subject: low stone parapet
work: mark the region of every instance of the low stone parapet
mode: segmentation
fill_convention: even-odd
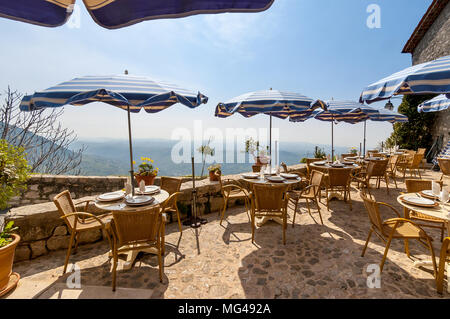
[[[12,220],[18,228],[18,233],[21,237],[21,241],[16,250],[15,261],[25,260],[35,258],[54,250],[67,249],[70,237],[68,230],[55,205],[52,200],[56,192],[45,195],[49,197],[45,202],[12,208],[5,216],[5,222]],[[122,188],[126,178],[119,177],[115,178],[109,177],[77,177],[78,183],[68,183],[66,189],[75,193],[74,200],[75,204],[85,200],[94,200],[97,195],[109,191],[114,191]],[[196,181],[198,212],[203,215],[220,211],[224,205],[219,182],[211,182],[207,179]],[[192,201],[192,182],[187,178],[183,178],[180,195],[177,202],[182,218],[190,214]],[[41,177],[42,184],[35,184],[38,192],[49,193],[48,184],[55,185],[63,185],[62,181],[68,181],[67,177],[52,177]],[[91,243],[101,240],[102,235],[100,230],[80,233],[80,244]],[[81,198],[75,195],[84,194],[76,187],[82,187],[86,193],[89,180],[93,183],[101,183],[100,187],[93,185],[89,191],[102,190]],[[232,180],[223,184],[231,183],[235,180],[240,180],[241,174],[224,176],[221,178]],[[87,211],[97,215],[105,212],[98,210],[92,202]],[[297,165],[289,168],[305,172],[305,165]],[[235,200],[229,202],[227,206],[232,207],[243,203]],[[84,211],[85,205],[76,205],[78,211]],[[171,221],[175,220],[174,216],[169,216]],[[65,189],[59,186],[58,192]],[[154,184],[159,184],[158,178]]]

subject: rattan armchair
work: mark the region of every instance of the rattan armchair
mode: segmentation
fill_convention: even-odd
[[[277,185],[271,184],[253,184],[253,192],[251,198],[251,215],[252,237],[252,243],[254,243],[256,223],[256,218],[263,217],[282,218],[282,236],[283,244],[286,244],[287,213],[287,207],[289,199],[287,192],[288,186],[284,184]]]
[[[431,228],[440,229],[441,233],[440,241],[442,241],[444,237],[444,234],[446,227],[445,221],[441,219],[426,215],[414,211],[410,211],[404,207],[405,218],[406,218],[423,222],[426,222],[426,224],[420,223],[419,225],[422,227],[427,227]],[[432,190],[432,180],[406,179],[405,181],[406,187],[408,193],[417,193],[424,190]],[[440,183],[440,184],[442,188],[442,183]]]
[[[169,193],[170,197],[166,201],[164,204],[164,212],[169,213],[172,222],[172,214],[176,213],[180,233],[182,233],[182,227],[180,217],[180,215],[177,204],[177,198],[180,193],[181,183],[182,185],[182,179],[178,178],[168,177],[161,177],[161,188]]]
[[[445,176],[450,177],[450,158],[438,158],[439,167],[440,167],[442,173],[441,178],[440,180],[442,181],[444,177]]]
[[[352,210],[352,205],[350,193],[350,185],[352,177],[352,168],[329,168],[328,170],[326,190],[327,208],[329,211],[329,192],[343,192],[344,201],[349,203],[350,207],[350,210]]]
[[[242,185],[237,180],[227,179],[223,181],[219,177],[219,181],[221,189],[221,193],[223,197],[224,201],[224,205],[221,213],[220,226],[222,224],[229,200],[244,200],[244,204],[248,215],[249,214],[250,202],[250,194],[248,190]],[[229,184],[224,185],[224,182],[229,182]]]
[[[384,179],[386,186],[387,193],[389,194],[389,181],[387,167],[388,169],[388,159],[380,160],[370,161],[367,168],[366,172],[358,174],[358,175],[353,177],[353,180],[364,185],[368,190],[370,194],[370,181],[372,178],[376,178],[376,186],[379,190],[381,182],[381,179]]]
[[[405,160],[398,163],[397,167],[398,166],[399,170],[401,170],[403,174],[403,178],[405,178],[407,168],[409,170],[411,178],[414,174],[415,177],[417,172],[419,176],[420,179],[421,177],[420,170],[420,166],[424,155],[419,153],[417,153],[405,158]]]
[[[310,164],[316,162],[320,161],[324,161],[326,159],[320,158],[306,158],[307,175],[308,180],[311,174],[312,168],[311,170]]]
[[[162,214],[161,206],[157,205],[147,210],[136,212],[132,211],[113,212],[113,219],[110,226],[112,237],[113,268],[112,290],[115,291],[116,287],[116,273],[118,262],[118,255],[124,253],[134,250],[151,249],[155,249],[158,259],[160,283],[162,282],[163,272],[163,255],[165,214]]]
[[[295,221],[298,205],[300,199],[305,199],[309,214],[311,215],[309,200],[316,204],[321,222],[323,225],[323,221],[320,209],[319,202],[319,193],[321,192],[321,188],[322,184],[325,174],[319,171],[313,170],[311,174],[311,177],[309,185],[301,191],[292,191],[288,192],[289,198],[294,204],[294,213],[292,225],[294,228]]]
[[[436,281],[437,285],[437,289],[438,293],[442,294],[443,292],[443,286],[444,278],[446,263],[449,262],[450,254],[450,237],[446,237],[443,241],[440,254],[439,264],[437,277]]]
[[[98,229],[102,230],[102,234],[105,234],[105,224],[111,220],[112,216],[110,213],[96,216],[87,212],[87,210],[90,200],[78,202],[77,205],[85,203],[85,212],[77,212],[75,205],[68,190],[66,190],[55,196],[53,200],[62,218],[67,226],[70,236],[69,244],[64,264],[63,274],[66,272],[70,256],[72,251],[72,247],[75,241],[74,253],[76,252],[79,242],[79,234],[88,231]],[[109,235],[105,237],[109,239]]]
[[[398,155],[392,155],[389,159],[389,161],[387,167],[387,174],[393,179],[396,189],[398,189],[396,178],[397,166],[400,160],[400,156]]]
[[[405,243],[405,252],[409,258],[410,255],[409,248],[407,243],[409,239],[415,239],[429,249],[432,257],[434,272],[435,277],[437,272],[435,256],[432,244],[432,240],[420,226],[408,219],[402,218],[396,209],[389,204],[378,202],[369,198],[362,192],[359,193],[363,201],[369,216],[371,227],[364,247],[361,256],[364,257],[372,233],[375,233],[382,241],[386,243],[385,250],[380,265],[380,272],[382,272],[392,239],[403,239]],[[397,218],[391,218],[383,221],[380,214],[380,206],[384,206],[389,208],[396,214]]]

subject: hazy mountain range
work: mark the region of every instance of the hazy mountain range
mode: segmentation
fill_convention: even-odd
[[[95,175],[99,176],[112,175],[127,175],[130,169],[129,146],[127,140],[104,139],[100,140],[91,139],[93,140],[79,140],[71,146],[75,149],[84,144],[87,148],[84,153],[81,168],[81,175]],[[137,139],[133,141],[133,158],[139,165],[141,157],[149,157],[153,159],[155,164],[159,169],[159,176],[176,176],[191,175],[190,153],[187,157],[189,162],[177,164],[171,160],[172,149],[178,141],[155,139]],[[312,157],[316,144],[304,143],[281,142],[279,150],[279,162],[284,162],[289,165],[298,164],[303,157]],[[250,171],[254,159],[246,156],[246,163],[220,163],[222,166],[222,171],[224,175]],[[242,151],[238,150],[223,150],[223,162],[227,158],[235,158],[243,156]],[[195,152],[196,163],[195,165],[196,175],[200,175],[202,167],[200,154]],[[337,154],[348,152],[348,149],[344,147],[335,147]],[[331,148],[329,145],[317,145],[329,153]],[[206,163],[204,174],[207,174],[207,167],[212,164]]]

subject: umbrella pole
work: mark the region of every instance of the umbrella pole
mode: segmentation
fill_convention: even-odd
[[[272,115],[270,115],[270,122],[269,139],[269,149],[270,163],[272,167]]]
[[[363,153],[364,158],[365,158],[366,150],[366,122],[368,121],[364,121],[364,134]]]
[[[334,162],[334,120],[332,120],[331,124],[332,142],[331,157],[331,161]]]
[[[131,127],[130,110],[130,106],[128,105],[127,107],[128,123],[129,146],[130,160],[130,176],[131,180],[130,181],[132,189],[132,196],[136,195],[135,194],[134,177],[133,158],[132,142]]]

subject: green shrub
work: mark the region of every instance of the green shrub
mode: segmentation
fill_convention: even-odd
[[[317,146],[315,146],[314,154],[314,158],[322,158],[326,157],[326,155],[325,151]]]
[[[16,147],[12,145],[8,144],[6,140],[0,139],[0,183],[1,187],[0,194],[0,209],[6,209],[8,201],[13,197],[19,195],[21,190],[26,189],[26,183],[30,169],[25,158],[24,149],[20,147]]]

